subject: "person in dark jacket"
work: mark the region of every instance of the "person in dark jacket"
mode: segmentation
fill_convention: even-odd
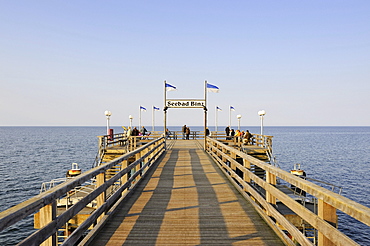
[[[235,134],[235,133],[234,129],[231,129],[230,135],[230,139],[234,139],[233,138]]]
[[[186,135],[186,130],[187,128],[185,124],[182,128],[182,132],[183,138],[184,140]]]
[[[190,130],[190,128],[188,127],[186,127],[186,132],[185,130],[186,136],[186,140],[189,140]]]
[[[226,135],[226,140],[227,140],[231,139],[229,138],[230,132],[230,128],[228,125],[225,129]]]
[[[139,135],[139,131],[135,126],[134,129],[132,131],[132,136],[138,136]]]

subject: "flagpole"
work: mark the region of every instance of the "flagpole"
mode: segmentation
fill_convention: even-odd
[[[141,113],[142,109],[141,111],[141,106],[140,104],[139,111],[139,131],[141,128]]]
[[[207,82],[205,79],[205,101],[204,116],[204,150],[206,150],[206,141],[207,143],[206,136],[207,138],[206,134],[207,120]]]
[[[229,105],[229,127],[231,127],[231,105]]]
[[[216,129],[215,130],[217,134],[218,128],[218,109],[216,105]]]
[[[164,112],[164,127],[163,136],[166,137],[166,123],[167,125],[166,120],[167,116],[166,113],[167,115],[166,100],[166,79],[164,82],[164,104],[163,108]]]
[[[215,107],[215,130],[217,133],[217,104]]]
[[[152,132],[154,132],[154,105],[152,105]]]

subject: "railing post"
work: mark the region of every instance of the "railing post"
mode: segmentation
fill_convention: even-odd
[[[127,173],[125,174],[121,177],[121,185],[125,184],[128,180],[128,175]],[[127,160],[123,160],[121,163],[121,170],[122,170],[126,168],[127,168],[128,164],[128,160],[126,159]],[[122,196],[123,196],[127,193],[128,189],[127,189],[122,192]]]
[[[318,201],[318,216],[329,223],[336,227],[337,223],[337,219],[336,208],[327,203],[320,199]],[[318,234],[318,246],[332,246],[336,245],[326,237],[319,231]]]
[[[135,155],[135,159],[137,160],[141,159],[142,153],[143,152],[139,152]],[[135,173],[136,171],[136,170],[140,170],[143,164],[142,165],[142,160],[140,160],[139,167],[137,168],[135,168]],[[136,183],[139,179],[140,181],[140,179],[142,175],[142,173],[140,173],[140,175],[136,177]]]
[[[243,180],[248,183],[250,183],[250,179],[251,181],[249,174],[248,174],[245,172],[243,172]],[[243,165],[246,169],[250,170],[250,162],[245,159],[243,159]]]
[[[273,174],[267,171],[266,172],[266,182],[271,185],[276,186],[276,175]],[[271,194],[269,193],[271,192],[266,191],[266,198],[267,202],[271,203],[269,204],[275,204],[276,206],[276,198]]]
[[[106,199],[106,193],[104,190],[97,198],[97,206],[98,208],[104,204]],[[97,187],[98,187],[105,183],[105,172],[101,173],[96,176]],[[96,220],[99,222],[101,220],[105,213],[104,213]]]
[[[54,200],[54,202],[45,206],[40,209],[40,226],[41,228],[45,226],[51,222],[56,218],[56,203]],[[53,234],[52,236],[47,239],[42,243],[41,242],[41,246],[55,246],[57,245],[57,241],[56,234]]]
[[[225,154],[227,154],[227,152],[226,148],[222,147],[221,146],[221,151]],[[222,157],[222,161],[225,162],[228,160],[223,156]]]
[[[143,155],[141,156],[145,156],[150,150],[151,146],[147,147],[147,148],[143,150]],[[149,155],[147,157],[143,159],[143,164],[141,165],[146,165],[148,162],[150,158]],[[144,173],[146,172],[149,167],[149,164],[146,169],[145,168]]]

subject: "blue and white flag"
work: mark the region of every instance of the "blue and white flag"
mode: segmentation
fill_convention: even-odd
[[[146,111],[146,108],[142,106],[140,106],[140,110],[142,111]]]
[[[230,106],[230,110],[233,111],[235,111],[235,108],[232,106]]]
[[[167,83],[165,83],[166,92],[167,91],[173,91],[177,90],[176,87]]]
[[[219,91],[219,87],[216,86],[211,84],[207,83],[206,88],[207,86],[207,91],[212,91],[210,92],[218,93]]]
[[[153,109],[159,111],[160,109],[160,108],[153,106]]]
[[[220,107],[216,106],[217,111],[222,111],[222,109]]]

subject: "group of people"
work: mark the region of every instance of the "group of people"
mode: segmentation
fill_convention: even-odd
[[[226,140],[230,140],[234,138],[236,138],[239,140],[243,141],[243,143],[247,144],[251,144],[252,142],[252,134],[248,131],[250,130],[242,131],[238,130],[234,131],[234,129],[230,129],[230,128],[228,125],[225,129],[226,135]]]
[[[184,139],[189,140],[190,132],[190,128],[185,125],[182,127],[183,140]]]
[[[248,144],[252,143],[252,139],[253,137],[249,130],[243,131],[231,129],[228,125],[225,129],[226,135],[226,140],[230,140],[234,138],[236,138],[239,140],[243,141],[243,143]],[[135,126],[132,130],[129,126],[126,133],[127,137],[134,136],[141,136],[150,135],[150,134],[143,125],[140,130],[140,132]],[[183,135],[182,139],[184,139],[189,140],[190,132],[191,132],[189,127],[185,125],[182,128],[182,135]],[[166,130],[166,137],[169,138],[171,134],[171,133],[167,128]],[[208,128],[206,128],[206,135],[209,136],[210,132]]]
[[[144,136],[148,134],[149,135],[147,130],[143,125],[140,130],[140,132],[135,126],[132,130],[129,126],[126,133],[127,137],[134,136]]]

